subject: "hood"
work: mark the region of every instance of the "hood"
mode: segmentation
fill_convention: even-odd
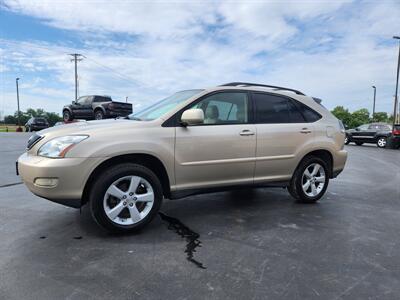
[[[112,130],[117,130],[123,127],[143,127],[145,122],[141,121],[137,121],[125,119],[107,119],[105,120],[85,121],[66,124],[53,127],[42,130],[37,133],[40,135],[44,135],[54,137],[73,134],[89,134],[97,132],[107,131]]]

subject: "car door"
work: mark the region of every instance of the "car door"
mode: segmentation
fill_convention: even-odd
[[[371,126],[371,129],[369,124],[365,124],[356,128],[355,131],[352,132],[352,139],[356,142],[369,142],[373,140],[374,131],[373,133],[372,128]]]
[[[75,103],[71,105],[74,117],[76,118],[80,118],[84,117],[84,104],[86,100],[87,97],[85,96],[83,96],[79,98],[75,101]]]
[[[298,163],[298,156],[306,147],[310,147],[314,141],[314,126],[312,122],[318,120],[321,116],[303,104],[283,96],[254,92],[252,96],[254,103],[256,114],[257,146],[256,166],[254,179],[255,183],[260,183],[264,181],[284,181],[290,179]]]
[[[83,117],[87,119],[89,118],[93,118],[94,115],[93,112],[92,104],[95,97],[93,96],[87,96],[81,105],[82,115]]]
[[[176,127],[175,158],[175,177],[178,190],[244,184],[252,183],[255,165],[256,131],[255,126],[252,122],[252,107],[247,91],[224,91],[206,95],[187,108],[199,108],[204,111],[205,119],[203,124],[184,127],[180,126]]]

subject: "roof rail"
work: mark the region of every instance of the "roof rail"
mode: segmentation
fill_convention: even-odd
[[[258,84],[254,83],[238,82],[232,82],[230,83],[229,83],[221,85],[222,86],[257,86],[271,88],[278,90],[284,90],[293,92],[299,95],[301,95],[305,96],[305,94],[297,90],[283,87],[270,85]]]

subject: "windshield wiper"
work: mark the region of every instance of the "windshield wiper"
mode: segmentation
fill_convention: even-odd
[[[138,121],[142,121],[142,119],[137,117],[125,117],[128,119]]]

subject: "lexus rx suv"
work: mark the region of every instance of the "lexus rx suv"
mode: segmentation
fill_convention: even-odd
[[[343,170],[347,156],[344,146],[345,132],[342,123],[320,104],[320,99],[310,97],[297,90],[267,85],[235,82],[211,88],[181,91],[125,118],[97,121],[79,122],[41,131],[29,139],[26,152],[17,160],[17,170],[28,188],[36,195],[67,206],[78,208],[88,203],[95,222],[107,230],[117,232],[129,232],[137,230],[148,224],[157,213],[163,199],[175,199],[195,194],[249,187],[285,187],[298,202],[315,203],[325,194],[330,179],[334,178]]]

